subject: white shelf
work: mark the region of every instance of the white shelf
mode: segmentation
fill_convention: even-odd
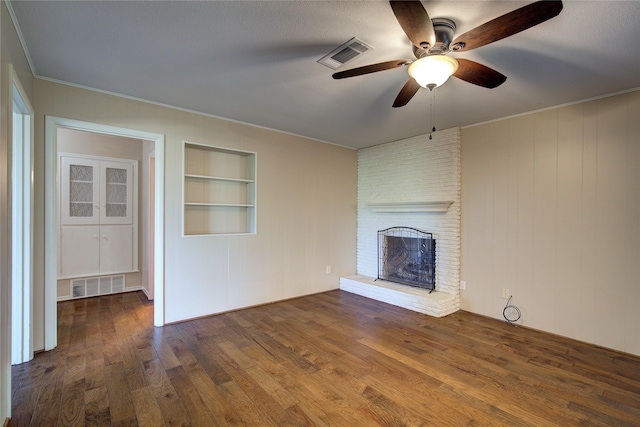
[[[198,144],[184,141],[184,169],[183,228],[185,236],[208,235],[252,234],[256,231],[256,153]]]

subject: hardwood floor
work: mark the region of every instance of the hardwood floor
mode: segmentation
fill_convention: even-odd
[[[55,350],[37,355],[33,361],[13,367],[13,402],[11,426],[96,425],[172,426],[176,425],[319,426],[466,426],[470,425],[539,426],[640,426],[640,358],[462,312],[437,319],[340,291],[326,293],[157,328],[152,327],[153,307],[140,292],[58,303],[59,346]]]

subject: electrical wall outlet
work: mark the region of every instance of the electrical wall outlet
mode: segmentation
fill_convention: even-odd
[[[326,266],[326,274],[331,274],[331,266]]]
[[[466,281],[460,281],[460,290],[466,290]]]
[[[502,291],[502,298],[509,298],[510,296],[510,292],[508,288],[503,288]]]

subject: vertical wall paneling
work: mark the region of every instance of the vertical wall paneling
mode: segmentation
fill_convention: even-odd
[[[463,144],[461,148],[461,163],[466,166],[462,172],[462,200],[468,201],[467,206],[463,206],[462,210],[471,209],[473,214],[463,215],[461,222],[462,241],[466,243],[468,248],[468,254],[480,253],[483,249],[484,239],[475,239],[469,242],[465,238],[465,229],[475,229],[479,235],[486,235],[484,215],[485,200],[492,194],[490,183],[486,182],[483,174],[484,166],[487,161],[487,153],[491,153],[490,147],[485,144]],[[487,287],[490,280],[487,276],[489,269],[483,269],[484,260],[480,257],[468,255],[463,255],[462,264],[468,266],[471,273],[461,278],[467,282],[466,290],[461,292],[461,301],[467,309],[473,311],[475,307],[483,307],[489,304],[487,292],[482,291]],[[490,129],[473,128],[468,130],[474,139],[485,141],[492,135],[486,131]],[[470,159],[478,159],[473,162],[467,161]]]
[[[533,214],[534,200],[534,165],[535,161],[534,150],[534,121],[532,117],[521,117],[514,120],[518,130],[517,138],[518,150],[517,168],[518,172],[517,220],[517,230],[516,267],[517,275],[511,289],[513,297],[512,302],[522,310],[522,322],[526,323],[532,314],[527,305],[523,305],[522,301],[531,301],[536,290],[534,283],[534,269],[535,265],[533,256],[534,226]],[[484,314],[498,317],[501,313],[485,311]],[[500,290],[498,286],[490,292],[497,297]],[[473,240],[472,230],[468,230],[469,240]]]
[[[640,167],[638,167],[638,159],[640,159],[640,97],[627,97],[628,107],[627,135],[628,141],[628,150],[626,170],[627,176],[625,193],[630,197],[627,212],[628,216],[629,230],[626,236],[625,265],[632,266],[626,270],[625,281],[626,285],[624,302],[625,322],[625,346],[631,353],[640,354],[640,341],[632,338],[640,336],[640,319],[632,313],[637,312],[640,300],[640,249],[640,192],[637,187],[640,182]]]
[[[626,284],[624,242],[629,229],[626,210],[628,199],[625,193],[625,167],[627,163],[627,107],[627,103],[618,98],[606,98],[599,103],[598,121],[597,172],[598,223],[597,228],[598,247],[598,262],[601,267],[597,272],[598,284],[596,291],[598,310],[609,313],[609,320],[605,323],[600,322],[594,325],[595,339],[606,347],[621,348],[624,344],[624,327],[612,329],[608,327],[608,323],[623,325],[625,318],[622,303],[627,296],[625,292]]]
[[[581,233],[580,241],[581,245],[581,260],[580,271],[577,275],[579,279],[579,285],[573,290],[577,305],[575,315],[580,323],[579,338],[589,342],[594,342],[595,338],[594,332],[597,318],[591,315],[597,308],[597,290],[599,286],[598,272],[602,267],[599,261],[599,252],[594,245],[594,241],[597,235],[598,217],[597,177],[598,117],[598,103],[583,104],[583,153],[582,180]]]
[[[517,252],[518,248],[518,209],[517,209],[519,197],[518,188],[519,184],[518,175],[519,143],[518,145],[518,127],[513,121],[507,125],[507,133],[508,142],[505,148],[507,152],[507,157],[506,162],[507,166],[506,183],[507,188],[506,227],[507,238],[505,264],[508,285],[512,295],[515,293],[518,294],[518,282],[517,278],[518,274]]]
[[[558,111],[558,146],[557,193],[562,196],[557,198],[557,235],[558,249],[556,257],[556,276],[557,284],[555,291],[557,303],[554,307],[558,330],[560,334],[567,336],[578,336],[580,329],[579,318],[566,309],[567,306],[576,306],[577,297],[572,290],[580,288],[579,277],[576,273],[580,271],[582,246],[581,237],[582,210],[583,134],[582,105],[577,105]]]
[[[509,196],[508,192],[509,186],[509,126],[504,124],[495,127],[491,166],[494,171],[493,175],[491,215],[487,215],[487,220],[491,222],[491,226],[485,231],[491,234],[492,246],[496,256],[491,260],[492,282],[510,283],[508,272],[508,263],[504,261],[508,258],[508,230]]]
[[[462,257],[461,278],[467,282],[467,291],[462,293],[460,308],[502,319],[502,288],[511,289],[513,303],[521,309],[523,325],[636,354],[640,354],[640,251],[640,90],[628,93],[462,129]]]
[[[533,241],[533,279],[535,290],[532,295],[532,303],[534,310],[535,320],[544,330],[555,322],[555,305],[558,304],[556,286],[547,286],[556,282],[557,220],[557,172],[558,168],[557,159],[558,146],[557,135],[557,119],[555,110],[551,110],[535,116],[534,141],[534,191],[533,212],[534,218]]]

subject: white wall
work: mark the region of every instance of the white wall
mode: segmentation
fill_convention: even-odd
[[[58,128],[57,135],[58,153],[71,153],[84,155],[134,160],[138,162],[138,263],[140,272],[125,274],[125,290],[139,289],[142,285],[142,269],[146,264],[145,251],[143,251],[144,241],[143,231],[147,226],[145,219],[149,216],[143,216],[143,202],[146,196],[145,185],[149,181],[142,178],[147,176],[146,164],[143,160],[143,141],[138,139],[62,128]],[[70,280],[58,280],[57,296],[59,300],[71,298]]]
[[[506,300],[501,298],[502,287],[510,289],[514,304],[521,309],[523,325],[634,354],[640,355],[640,211],[640,90],[629,93],[468,128],[462,130],[462,278],[467,284],[467,290],[461,293],[462,309],[500,319]]]
[[[165,284],[165,321],[170,322],[338,288],[338,277],[355,271],[356,209],[356,151],[286,134],[46,81],[35,79],[36,155],[41,166],[36,172],[36,186],[43,186],[44,116],[49,115],[156,133],[165,135]],[[183,171],[182,146],[184,140],[196,143],[207,144],[258,153],[257,235],[182,237],[182,205]],[[44,197],[36,199],[36,209],[42,209]],[[41,239],[45,232],[41,226],[35,233]],[[330,275],[325,273],[328,264],[332,267]]]
[[[357,274],[376,278],[378,270],[378,252],[377,231],[396,226],[407,226],[433,233],[436,243],[436,291],[457,294],[459,287],[460,237],[460,134],[458,127],[434,133],[432,141],[427,134],[416,137],[364,149],[358,151],[358,223]],[[446,213],[378,213],[371,210],[369,203],[392,203],[421,202],[427,201],[453,201]]]

